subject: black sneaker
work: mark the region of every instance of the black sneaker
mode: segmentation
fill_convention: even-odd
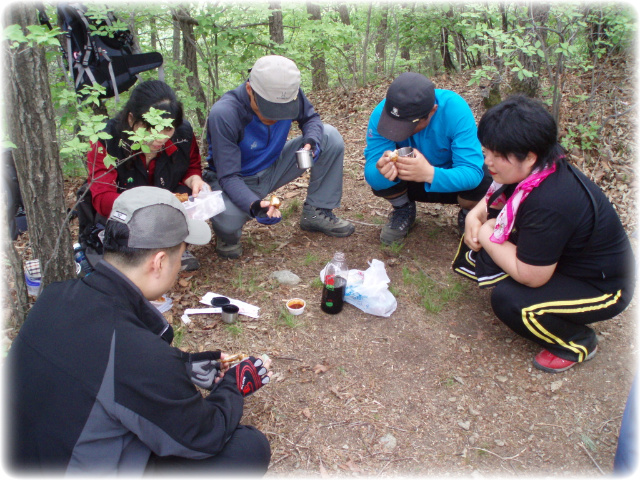
[[[383,228],[380,235],[381,242],[386,245],[390,245],[393,243],[402,243],[408,234],[409,231],[415,222],[416,216],[416,206],[415,202],[411,201],[400,207],[394,207],[393,211],[389,214],[389,221]]]
[[[346,237],[350,235],[355,231],[355,226],[350,222],[339,218],[329,209],[317,208],[304,203],[302,215],[300,222],[300,226],[302,230],[313,231],[318,231],[330,236],[339,237]]]

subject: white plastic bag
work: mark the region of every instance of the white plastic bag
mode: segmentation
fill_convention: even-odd
[[[347,285],[345,293],[345,301],[353,305],[366,313],[378,316],[388,317],[394,312],[397,307],[397,301],[388,288],[389,279],[383,262],[375,259],[369,262],[370,267],[367,270],[363,271],[353,269],[348,271]],[[323,271],[320,274],[320,279],[324,278]]]
[[[189,200],[183,203],[188,216],[193,219],[205,221],[225,210],[224,200],[223,200],[221,191],[213,191],[202,189],[197,197],[189,197]]]

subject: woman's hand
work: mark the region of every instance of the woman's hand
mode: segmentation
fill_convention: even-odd
[[[185,185],[191,189],[193,198],[198,196],[198,195],[205,185],[207,185],[201,177],[197,175],[192,175],[191,177],[187,178],[184,182]]]
[[[465,231],[464,240],[466,245],[472,250],[478,252],[482,247],[482,246],[479,240],[479,233],[483,224],[487,223],[487,213],[485,207],[485,203],[482,199],[474,208],[469,211],[465,219]]]

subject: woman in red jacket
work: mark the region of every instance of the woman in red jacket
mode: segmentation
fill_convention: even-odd
[[[133,91],[127,103],[114,119],[110,120],[104,130],[111,138],[94,143],[87,156],[88,178],[91,202],[96,214],[93,222],[105,224],[115,200],[123,191],[140,186],[156,186],[174,192],[197,196],[205,185],[202,176],[201,158],[197,141],[191,126],[183,117],[183,108],[172,89],[166,83],[156,80],[149,80],[138,85]],[[135,142],[130,140],[131,132],[137,132],[141,127],[150,132],[152,126],[144,117],[152,108],[162,111],[162,116],[173,120],[171,126],[161,131],[163,137],[148,144],[150,152],[146,153],[131,147]],[[186,251],[183,260],[183,270],[196,270],[199,266],[198,261]],[[115,159],[116,164],[108,161],[106,166],[105,161],[109,156]],[[85,229],[81,227],[81,235]]]

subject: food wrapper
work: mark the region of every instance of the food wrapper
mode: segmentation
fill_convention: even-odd
[[[225,210],[224,200],[223,200],[221,191],[209,191],[201,190],[197,197],[190,196],[188,201],[183,202],[188,217],[197,220],[201,220],[205,221],[214,216],[217,215]]]

